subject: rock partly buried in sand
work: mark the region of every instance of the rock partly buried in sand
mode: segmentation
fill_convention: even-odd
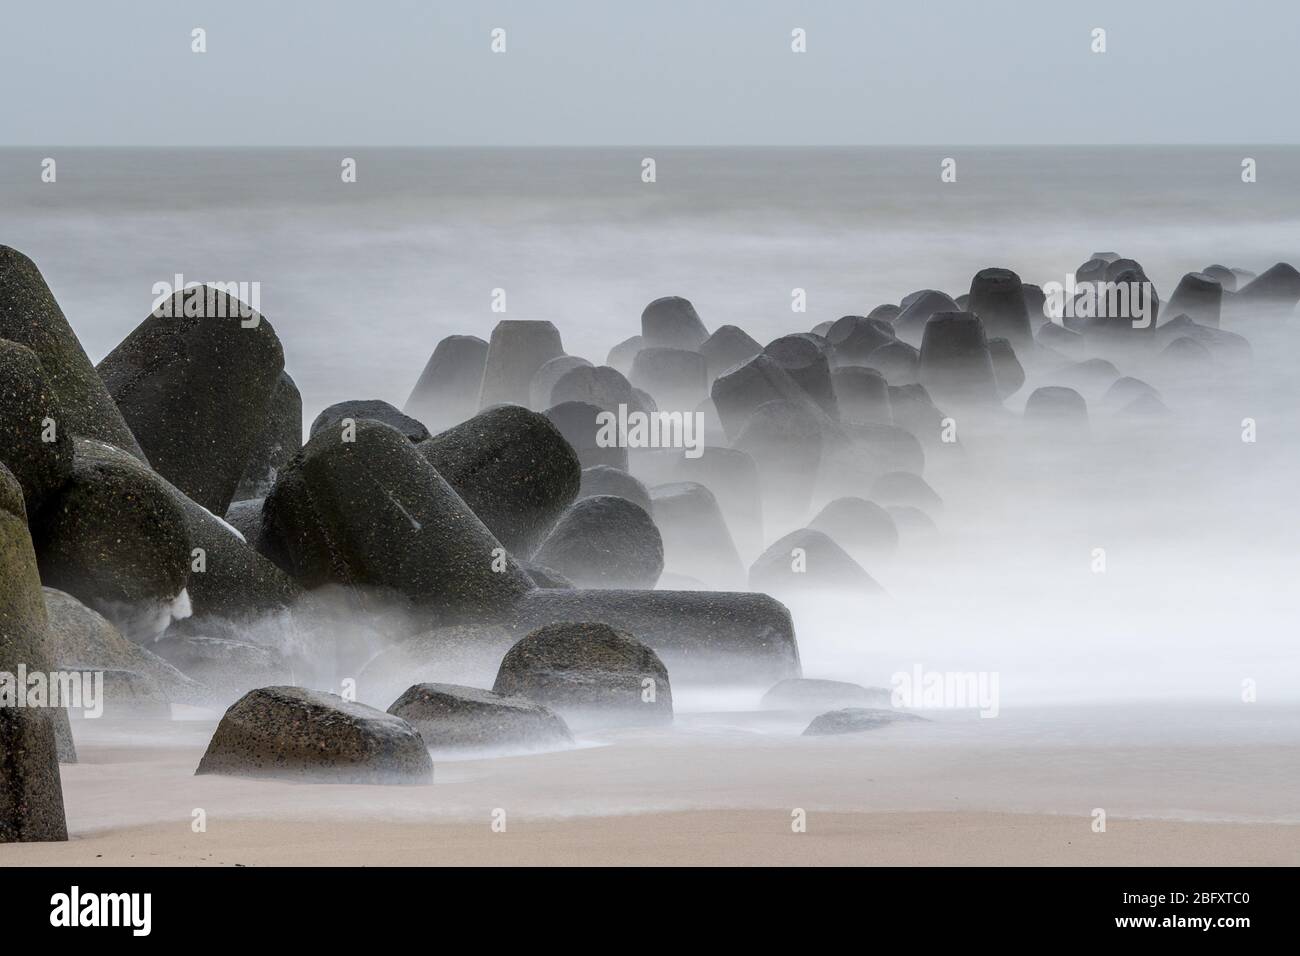
[[[648,513],[652,510],[650,495],[645,485],[635,477],[620,469],[605,465],[583,468],[578,500],[599,495],[616,495],[633,503]]]
[[[764,694],[760,702],[760,707],[765,710],[780,710],[824,712],[829,709],[846,708],[882,708],[891,706],[891,691],[886,688],[869,688],[853,683],[822,679],[796,678],[778,682]]]
[[[284,365],[283,349],[271,324],[242,302],[211,286],[186,289],[162,303],[98,364],[98,372],[155,471],[197,503],[215,514],[225,514],[267,420]]]
[[[420,452],[506,548],[526,557],[533,551],[576,497],[581,483],[582,464],[563,433],[547,416],[518,406],[501,406],[484,411],[470,419],[419,444]]]
[[[195,681],[150,650],[125,638],[111,622],[70,595],[53,588],[42,588],[49,624],[47,640],[48,658],[59,663],[69,662],[94,670],[130,671],[153,679],[167,699],[183,703],[200,701],[205,695],[204,689]]]
[[[508,651],[502,661],[493,689],[499,695],[527,697],[583,722],[650,724],[672,723],[672,696],[667,669],[654,651],[627,632],[602,623],[566,622],[547,625],[531,632]]]
[[[245,542],[233,527],[198,504],[155,472],[145,467],[120,450],[96,442],[78,439],[76,443],[76,461],[79,467],[85,463],[100,462],[136,471],[163,491],[180,509],[184,519],[190,548],[187,593],[188,606],[195,620],[214,616],[240,620],[289,606],[302,592],[291,578]]]
[[[446,619],[502,613],[532,586],[527,576],[425,456],[397,430],[377,422],[359,421],[352,441],[344,441],[329,428],[317,434],[284,470],[264,503],[261,547],[273,561],[308,588],[335,583],[351,588],[385,588]]]
[[[33,350],[17,343],[0,338],[0,462],[7,466],[22,487],[27,512],[33,515],[69,476],[72,465],[72,441],[64,431],[66,427],[39,360]]]
[[[322,430],[331,428],[341,432],[348,420],[354,422],[363,420],[379,422],[398,430],[411,442],[418,443],[430,437],[430,432],[421,422],[403,413],[387,402],[380,400],[349,400],[333,404],[322,411],[314,420],[308,434],[313,437]]]
[[[654,300],[644,309],[641,317],[642,329],[641,348],[665,348],[695,350],[708,338],[707,330],[690,301],[675,295]]]
[[[573,738],[563,719],[544,706],[519,696],[504,696],[495,692],[461,685],[440,683],[422,683],[410,687],[388,709],[388,713],[404,719],[419,732],[427,747],[437,750],[475,749],[549,749],[572,744]]]
[[[488,349],[479,396],[479,409],[485,409],[498,404],[528,405],[532,380],[537,371],[548,361],[564,354],[560,334],[552,322],[532,320],[501,320],[494,329]]]
[[[768,685],[779,679],[800,676],[799,655],[790,613],[781,603],[764,594],[694,590],[536,590],[518,604],[509,629],[519,637],[547,624],[575,621],[601,622],[634,635],[658,654],[678,681]]]
[[[71,436],[86,436],[121,447],[143,460],[144,455],[100,377],[91,363],[34,263],[17,250],[0,244],[0,339],[12,340],[30,348],[40,361],[46,380],[61,414],[60,430]]]
[[[191,544],[185,514],[155,474],[130,455],[97,442],[78,440],[72,473],[60,492],[43,507],[31,530],[38,548],[42,582],[73,595],[111,620],[129,638],[143,643],[153,639],[174,619],[188,616],[191,609],[186,588],[190,572]]]
[[[403,719],[329,693],[289,686],[270,686],[251,691],[226,710],[195,773],[253,777],[269,777],[320,783],[367,784],[421,784],[433,782],[433,765],[428,751],[418,732]]]
[[[61,788],[56,727],[49,708],[14,707],[15,699],[0,707],[0,843],[67,840],[67,830]],[[0,674],[17,675],[21,667],[31,672],[48,672],[51,664],[45,649],[47,621],[33,546],[26,525],[22,488],[7,468],[0,464]],[[16,677],[0,678],[0,692],[9,697],[27,689],[16,687]]]
[[[253,447],[234,496],[235,501],[263,498],[273,485],[279,470],[285,466],[300,449],[302,444],[302,399],[296,384],[287,372],[282,372],[271,397],[265,426]]]
[[[773,593],[777,595],[832,591],[850,595],[866,595],[883,593],[881,587],[850,555],[825,533],[804,527],[790,533],[773,543],[752,565],[749,572],[749,585],[753,590]]]
[[[857,733],[873,730],[893,723],[924,720],[917,715],[899,711],[858,707],[849,707],[828,712],[816,717],[803,732],[803,736],[821,736]]]
[[[439,342],[414,387],[403,408],[404,412],[422,422],[435,431],[450,427],[472,416],[478,409],[478,400],[489,344],[476,336],[452,334]]]
[[[580,587],[599,588],[653,588],[664,568],[664,545],[658,528],[645,510],[624,498],[612,495],[599,495],[580,500],[570,507],[535,553],[534,560],[545,567],[553,568]]]

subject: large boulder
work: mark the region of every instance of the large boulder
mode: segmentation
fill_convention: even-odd
[[[783,402],[806,408],[809,415],[819,419],[825,419],[825,413],[795,381],[776,359],[770,355],[763,353],[721,375],[712,383],[711,397],[727,435],[734,439],[738,436],[757,409],[770,402]]]
[[[807,393],[830,418],[837,419],[839,412],[830,371],[830,350],[810,334],[796,334],[781,337],[768,344],[763,352],[782,367],[795,383]]]
[[[282,372],[270,400],[266,423],[252,449],[234,496],[235,501],[263,498],[273,485],[279,470],[284,467],[301,448],[303,418],[302,399],[296,384],[287,372]]]
[[[126,639],[111,622],[70,595],[53,588],[45,587],[42,592],[49,625],[47,640],[47,658],[59,665],[66,664],[96,670],[136,673],[154,681],[169,700],[180,703],[198,703],[205,699],[205,690],[195,681],[147,648]]]
[[[656,524],[645,510],[624,498],[611,495],[599,495],[581,499],[568,509],[533,556],[533,561],[541,566],[553,569],[580,587],[603,588],[653,588],[664,568],[664,544]]]
[[[716,498],[706,486],[694,482],[676,482],[651,488],[654,521],[662,538],[665,569],[673,573],[693,577],[712,585],[725,588],[736,588],[743,584],[743,568],[736,547]]]
[[[938,313],[959,311],[955,300],[946,294],[936,290],[921,290],[911,294],[903,299],[900,313],[892,322],[896,335],[906,343],[917,347],[921,345],[926,325],[931,318]]]
[[[600,622],[635,635],[658,654],[678,682],[769,685],[777,679],[800,676],[799,654],[790,613],[781,603],[764,594],[706,591],[572,590],[536,590],[519,602],[509,626],[519,637],[547,624],[580,621]]]
[[[652,510],[650,494],[645,485],[637,478],[620,469],[605,465],[601,465],[582,469],[578,500],[599,495],[615,495],[623,498],[643,509],[648,515]]]
[[[870,595],[882,593],[882,588],[856,561],[826,533],[803,527],[773,542],[750,567],[749,582],[751,589],[780,595],[810,592],[835,591],[855,595]]]
[[[350,442],[328,429],[315,435],[282,473],[264,503],[261,547],[272,560],[308,588],[333,582],[352,588],[367,587],[391,590],[436,615],[451,618],[499,614],[531,587],[531,582],[488,529],[425,456],[397,430],[376,422],[360,421]]]
[[[496,694],[527,697],[580,722],[651,724],[671,723],[673,711],[669,673],[656,653],[629,633],[600,622],[562,622],[537,628],[513,646],[503,658],[493,689]]]
[[[999,402],[997,382],[984,328],[979,317],[967,312],[945,312],[935,314],[927,323],[921,348],[919,372],[920,383],[941,402],[948,402],[958,405],[991,405]]]
[[[225,712],[195,773],[278,778],[307,782],[355,784],[431,784],[434,766],[420,734],[403,719],[329,693],[289,686],[271,686],[250,691]]]
[[[764,521],[759,473],[753,458],[743,450],[709,445],[697,458],[681,457],[674,461],[674,478],[703,485],[713,493],[736,548],[742,557],[750,558],[762,549]]]
[[[162,303],[98,364],[98,373],[155,470],[197,503],[215,514],[225,514],[265,426],[284,365],[283,347],[270,323],[238,300],[211,286],[186,289]]]
[[[387,402],[375,399],[367,400],[349,400],[333,404],[320,412],[310,427],[309,436],[313,436],[325,429],[339,430],[346,421],[373,421],[385,424],[399,431],[411,442],[418,443],[430,438],[430,433],[423,423],[403,413]]]
[[[645,345],[642,336],[636,335],[624,340],[612,347],[608,354],[605,364],[616,369],[626,376],[630,373],[635,356]]]
[[[809,524],[809,528],[830,536],[859,560],[868,562],[892,555],[897,549],[899,537],[895,522],[888,512],[878,504],[858,497],[846,496],[834,500],[825,505]]]
[[[132,640],[146,642],[157,637],[173,618],[187,617],[191,610],[188,586],[192,546],[185,512],[155,473],[127,453],[95,441],[77,440],[71,476],[33,521],[32,536],[37,546],[43,583],[73,595],[112,621]]]
[[[173,485],[120,450],[93,441],[77,440],[76,461],[79,466],[94,462],[124,470],[132,470],[158,488],[178,506],[184,520],[189,546],[186,603],[194,622],[210,617],[241,620],[288,607],[300,594],[300,589],[291,578],[252,547],[234,527],[196,503]]]
[[[22,488],[27,512],[32,515],[69,477],[72,465],[72,443],[41,364],[35,353],[25,346],[0,338],[0,462],[7,466]]]
[[[14,706],[17,700],[0,700],[0,843],[66,840],[68,836],[61,787],[58,749],[52,708],[38,709]],[[48,672],[52,665],[45,652],[47,620],[33,547],[27,530],[22,488],[7,468],[0,464],[0,674],[14,675],[0,679],[0,695],[14,695],[27,690],[15,681],[21,667],[30,672]]]
[[[675,295],[654,300],[644,309],[641,317],[642,329],[641,348],[663,348],[695,350],[708,338],[707,330],[690,301]]]
[[[550,749],[571,744],[573,738],[563,719],[546,707],[520,696],[505,696],[491,691],[459,685],[439,683],[422,683],[411,686],[388,708],[388,712],[406,721],[419,732],[426,745],[435,750],[470,750],[507,748],[511,750]]]
[[[1021,279],[1014,271],[1001,268],[989,268],[977,272],[970,284],[970,298],[966,310],[978,316],[988,338],[1006,338],[1015,349],[1030,343],[1033,335]]]
[[[549,407],[570,401],[584,402],[598,406],[604,410],[617,412],[620,406],[625,406],[629,409],[641,409],[641,402],[632,385],[622,373],[612,367],[588,365],[571,369],[558,379],[551,391],[550,398],[542,407]]]
[[[892,413],[889,398],[889,387],[885,376],[875,368],[851,366],[835,369],[831,376],[841,421],[846,422],[892,424]]]
[[[551,395],[555,385],[569,372],[578,368],[591,367],[592,363],[585,358],[569,355],[563,355],[546,361],[534,374],[529,391],[529,407],[535,410],[543,410],[552,405]]]
[[[575,455],[581,469],[605,465],[626,471],[629,464],[628,448],[616,428],[612,433],[606,422],[612,413],[590,403],[571,401],[562,403],[546,410],[545,416],[555,427]]]
[[[47,385],[61,414],[60,426],[68,435],[89,437],[121,447],[143,460],[144,455],[107,388],[87,356],[36,265],[23,254],[0,244],[0,339],[7,339],[29,347],[40,361]]]
[[[699,353],[704,356],[707,364],[709,381],[711,382],[720,375],[760,354],[763,350],[762,346],[741,328],[733,325],[723,325],[714,331],[698,348]]]
[[[1240,289],[1240,302],[1252,308],[1263,308],[1271,311],[1290,312],[1300,301],[1300,272],[1288,263],[1279,262],[1256,277]],[[0,334],[4,334],[1,328]]]
[[[645,390],[654,397],[657,406],[666,410],[686,412],[695,408],[708,395],[708,373],[706,359],[697,352],[683,349],[665,348],[644,348],[635,357],[629,378],[632,385]]]
[[[501,320],[493,330],[487,353],[479,396],[479,409],[485,409],[498,404],[529,405],[532,378],[547,361],[565,354],[559,332],[551,322],[532,320]]]
[[[478,400],[488,352],[488,343],[476,336],[452,335],[440,341],[422,372],[402,410],[435,431],[450,427],[472,416],[478,409]]]
[[[517,406],[503,406],[485,410],[468,420],[421,443],[418,449],[505,547],[526,557],[546,535],[579,492],[583,464],[564,433],[548,416]]]
[[[1223,298],[1223,288],[1217,279],[1203,273],[1186,273],[1172,294],[1167,307],[1166,314],[1177,316],[1181,314],[1187,316],[1198,325],[1219,328]]]
[[[757,408],[735,438],[734,447],[750,455],[758,466],[766,513],[776,519],[773,524],[779,525],[782,521],[799,520],[809,505],[827,446],[835,436],[820,409],[811,402],[771,401]]]

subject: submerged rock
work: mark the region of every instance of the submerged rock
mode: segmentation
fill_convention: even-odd
[[[266,424],[284,365],[284,351],[271,323],[243,303],[211,286],[186,289],[161,304],[98,364],[98,373],[155,471],[199,505],[216,514],[225,514]]]
[[[578,495],[583,464],[566,434],[551,417],[516,406],[503,406],[486,410],[466,421],[419,444],[419,452],[429,461],[501,543],[511,551],[527,557]]]
[[[654,397],[657,407],[667,410],[689,411],[708,395],[708,372],[706,359],[697,352],[681,349],[652,347],[643,349],[635,356],[630,376],[633,385],[648,392]]]
[[[603,623],[566,622],[546,625],[531,632],[508,651],[502,661],[493,690],[500,695],[521,695],[585,722],[649,724],[672,723],[672,693],[667,669],[654,651],[628,633]]]
[[[1029,396],[1023,413],[1026,423],[1052,428],[1086,429],[1088,424],[1087,404],[1082,395],[1070,388],[1055,386],[1045,386],[1037,389]]]
[[[431,784],[434,766],[420,734],[403,719],[332,694],[291,686],[272,686],[253,690],[232,705],[221,719],[195,774],[221,774],[250,777],[269,777],[321,783],[374,784]]]
[[[941,498],[922,477],[912,472],[898,471],[883,474],[871,485],[870,496],[873,500],[888,505],[907,505],[935,511],[941,510],[943,506]]]
[[[388,709],[388,713],[403,719],[418,731],[428,747],[438,750],[502,748],[521,749],[554,748],[572,744],[573,738],[563,719],[544,706],[520,696],[506,696],[483,689],[444,683],[422,683],[410,687]]]
[[[1265,308],[1277,311],[1290,311],[1300,302],[1300,272],[1288,263],[1279,262],[1240,288],[1240,300],[1242,304],[1254,308]]]
[[[1201,325],[1218,328],[1220,324],[1223,290],[1217,279],[1203,273],[1187,273],[1180,281],[1169,301],[1166,314],[1174,315],[1185,314],[1193,321]]]
[[[830,501],[809,523],[809,528],[830,536],[850,553],[867,559],[887,557],[897,551],[899,536],[895,522],[888,512],[878,504],[858,497],[847,496]]]
[[[804,592],[835,591],[858,595],[883,593],[881,587],[850,555],[825,533],[804,527],[775,541],[751,566],[749,574],[750,589],[782,595]]]

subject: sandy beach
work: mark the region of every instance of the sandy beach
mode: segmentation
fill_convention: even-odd
[[[675,728],[583,734],[573,750],[451,759],[436,754],[434,785],[397,787],[332,786],[192,775],[212,727],[211,720],[76,724],[81,762],[62,767],[70,842],[0,846],[0,865],[676,865],[1295,865],[1300,862],[1300,762],[1294,709],[1129,706],[1010,710],[993,722],[959,714],[845,737],[813,739],[798,736],[799,720],[786,713],[680,714]],[[1106,810],[1106,832],[1093,832],[1093,810]],[[806,813],[806,832],[793,832],[794,810]],[[193,831],[194,810],[203,809],[206,832]]]

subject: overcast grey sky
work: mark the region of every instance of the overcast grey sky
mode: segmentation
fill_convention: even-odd
[[[1300,0],[746,0],[477,0],[11,0],[0,18],[0,145],[445,145],[1019,143],[1297,143],[1298,139]],[[791,53],[790,34],[796,26],[807,30],[807,54]],[[190,52],[193,27],[206,28],[208,52]],[[490,52],[490,30],[506,29],[507,53]],[[1107,53],[1091,53],[1091,30],[1107,29]]]

